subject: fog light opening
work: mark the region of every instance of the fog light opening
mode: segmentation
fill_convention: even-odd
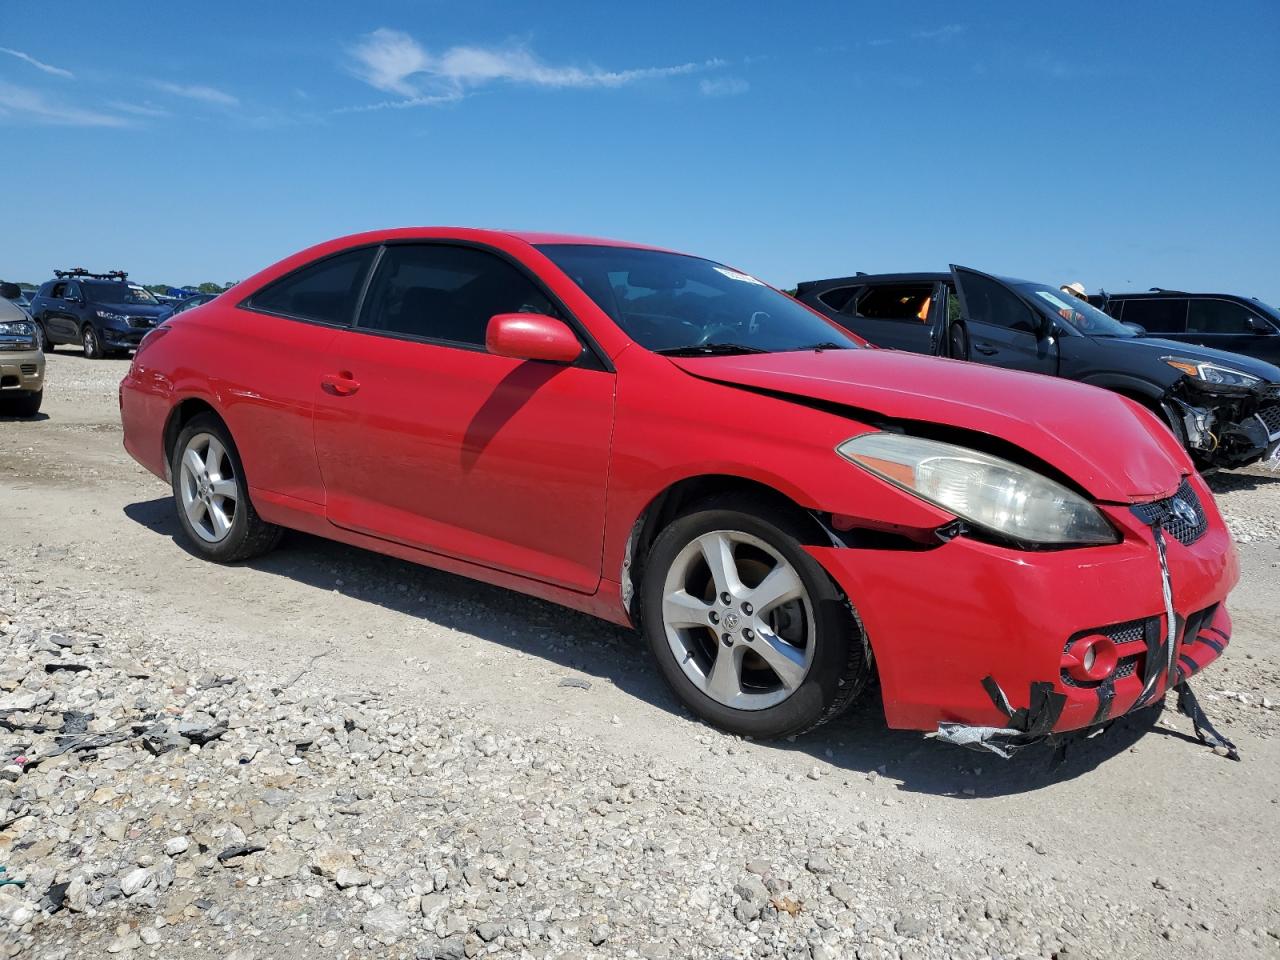
[[[1118,667],[1119,658],[1115,644],[1109,637],[1099,634],[1093,634],[1078,639],[1068,647],[1062,658],[1062,668],[1076,681],[1099,682],[1111,676]]]

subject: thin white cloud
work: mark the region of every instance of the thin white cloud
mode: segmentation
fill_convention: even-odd
[[[371,105],[372,110],[392,106],[415,106],[456,101],[473,89],[492,83],[507,83],[549,88],[615,88],[646,80],[690,74],[725,65],[719,60],[623,70],[606,70],[595,67],[561,66],[545,63],[526,47],[491,48],[472,46],[456,46],[434,55],[406,33],[382,27],[366,36],[350,50],[353,74],[376,89],[403,97],[403,101]]]
[[[19,59],[48,74],[74,80],[74,74],[70,71],[60,67],[45,63],[22,51],[0,46],[0,53],[4,53]]]
[[[170,111],[155,106],[148,103],[140,104],[123,101],[109,101],[108,106],[117,111],[144,117],[161,117],[170,115]]]
[[[204,85],[185,85],[163,81],[153,81],[154,88],[172,95],[220,106],[231,107],[238,106],[240,102],[238,98],[215,87]]]
[[[719,97],[740,95],[746,93],[750,87],[748,81],[739,77],[730,76],[726,77],[705,78],[700,81],[699,88],[701,93],[706,96]]]
[[[32,89],[0,82],[0,114],[52,125],[98,127],[122,127],[131,125],[127,118],[116,115],[59,103],[50,99],[40,92]]]
[[[917,39],[936,40],[946,40],[951,39],[965,32],[967,28],[961,24],[947,24],[934,28],[915,32],[911,35]]]

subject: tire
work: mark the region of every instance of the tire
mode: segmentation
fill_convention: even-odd
[[[104,355],[101,340],[91,324],[86,324],[82,331],[82,348],[84,357],[88,359],[101,359]]]
[[[948,355],[952,358],[966,361],[970,359],[970,352],[967,331],[963,324],[956,323],[951,325],[948,335]]]
[[[42,323],[35,323],[39,335],[41,351],[47,354],[53,352],[55,346],[49,336],[46,326]]]
[[[270,551],[279,541],[283,529],[261,519],[251,503],[243,467],[230,434],[220,419],[210,413],[193,417],[180,433],[171,454],[172,489],[178,518],[194,552],[204,559],[220,563],[236,563]]]
[[[646,559],[641,589],[640,624],[664,678],[678,699],[704,720],[728,732],[758,739],[786,737],[813,729],[843,712],[865,687],[871,668],[860,625],[846,598],[818,562],[802,548],[802,524],[766,500],[739,496],[712,499],[679,517],[658,535]],[[707,553],[717,557],[726,542],[737,583],[712,573]],[[764,579],[780,572],[773,586],[791,585],[789,590],[771,589]],[[730,582],[731,604],[717,589]],[[769,603],[767,595],[788,597],[784,603]],[[760,612],[749,604],[752,598],[760,600]]]
[[[42,404],[43,390],[23,393],[12,398],[14,416],[28,418],[36,416],[39,412]]]

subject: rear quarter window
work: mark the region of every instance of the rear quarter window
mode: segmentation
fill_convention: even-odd
[[[251,296],[245,305],[253,310],[331,325],[351,325],[360,293],[377,248],[367,247],[341,253],[310,263],[282,277]]]

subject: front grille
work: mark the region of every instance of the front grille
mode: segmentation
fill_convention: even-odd
[[[128,326],[135,328],[144,329],[149,328],[154,326],[156,322],[156,318],[152,317],[138,316],[131,316],[127,318]]]
[[[1131,508],[1135,516],[1146,525],[1154,527],[1159,526],[1169,535],[1184,545],[1192,545],[1207,531],[1208,521],[1198,495],[1188,480],[1184,479],[1178,490],[1173,497],[1138,505]]]
[[[1257,415],[1266,425],[1269,435],[1273,436],[1280,431],[1280,403],[1265,406],[1259,411]]]

